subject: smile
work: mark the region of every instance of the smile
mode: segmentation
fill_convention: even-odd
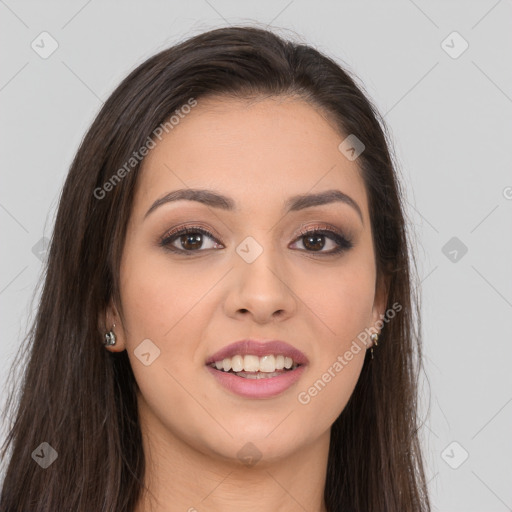
[[[256,372],[263,373],[275,373],[284,370],[292,370],[300,365],[290,357],[282,355],[266,355],[260,358],[256,355],[247,354],[245,355],[235,355],[214,362],[210,365],[218,370],[222,370],[226,372],[239,373],[247,374]]]

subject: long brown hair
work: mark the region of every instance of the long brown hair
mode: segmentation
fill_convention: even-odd
[[[100,194],[96,192],[151,138],[154,130],[191,99],[225,94],[240,98],[281,95],[299,96],[335,120],[341,135],[353,134],[367,146],[358,161],[367,191],[378,277],[388,279],[388,307],[397,302],[403,308],[383,329],[373,361],[367,353],[358,383],[347,405],[332,426],[324,500],[329,512],[428,512],[430,508],[418,435],[417,408],[417,381],[421,366],[420,323],[418,292],[413,282],[410,242],[406,229],[404,200],[390,152],[389,132],[364,90],[338,63],[307,45],[289,41],[266,29],[239,26],[212,30],[193,37],[151,57],[129,74],[106,101],[82,142],[70,168],[59,203],[37,314],[27,336],[28,363],[20,362],[22,351],[10,370],[24,368],[19,396],[12,389],[5,409],[12,411],[8,435],[3,445],[2,460],[10,453],[0,500],[0,512],[101,512],[132,511],[141,497],[145,467],[136,396],[137,386],[126,352],[111,353],[100,344],[106,329],[99,322],[111,298],[119,305],[119,264],[141,162],[126,168],[121,181]],[[57,460],[44,470],[31,455],[45,441],[57,452]]]

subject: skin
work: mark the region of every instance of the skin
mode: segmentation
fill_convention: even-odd
[[[110,304],[104,319],[109,330],[114,322],[117,343],[109,351],[127,350],[140,391],[138,402],[147,468],[146,481],[149,490],[138,503],[137,511],[293,511],[300,510],[326,512],[323,496],[331,426],[346,405],[357,383],[369,343],[306,405],[299,403],[296,396],[317,381],[365,328],[372,327],[385,311],[386,297],[383,286],[378,286],[366,190],[356,161],[349,161],[337,148],[345,136],[317,110],[301,99],[287,97],[238,100],[218,97],[202,100],[145,158],[136,192],[120,267],[121,305]],[[218,384],[205,367],[206,358],[226,345],[246,337],[284,340],[304,352],[310,362],[300,380],[278,397],[251,400],[233,394]],[[164,204],[144,218],[154,201],[180,188],[205,188],[227,195],[235,201],[239,211],[230,212],[185,200]],[[158,243],[173,227],[200,225],[213,233],[217,240],[204,235],[191,257],[169,252]],[[360,207],[363,220],[349,204],[337,202],[284,214],[284,203],[289,196],[323,191],[335,188],[350,196]],[[337,246],[327,235],[311,249],[299,228],[335,227],[351,239],[353,247],[335,256],[321,256]],[[263,247],[263,253],[250,265],[234,250],[249,235]],[[150,339],[160,350],[160,355],[148,366],[143,365],[133,352],[144,339]],[[253,467],[242,463],[236,453],[249,442],[255,445],[262,457]],[[185,251],[182,237],[177,236],[172,245]]]

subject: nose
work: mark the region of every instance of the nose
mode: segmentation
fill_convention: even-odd
[[[248,263],[242,259],[237,260],[231,273],[230,289],[225,302],[225,311],[228,316],[239,319],[244,316],[250,316],[255,323],[263,324],[275,321],[282,321],[294,315],[297,309],[297,297],[293,289],[293,284],[289,275],[273,256],[272,251],[265,249],[255,261]]]

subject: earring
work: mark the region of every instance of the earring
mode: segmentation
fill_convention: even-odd
[[[378,343],[377,343],[379,336],[377,333],[373,333],[370,337],[373,342],[374,346],[378,346]],[[371,357],[372,361],[374,359],[373,350],[373,344],[370,350],[371,352]]]
[[[114,323],[112,328],[109,332],[105,334],[105,339],[103,343],[106,346],[110,346],[115,345],[116,341],[116,337],[115,334],[112,329],[115,328],[115,323]]]

